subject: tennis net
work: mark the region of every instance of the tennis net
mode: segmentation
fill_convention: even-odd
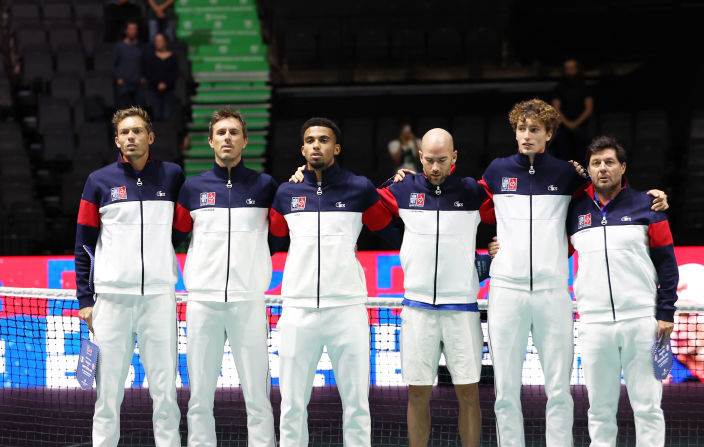
[[[74,290],[0,288],[0,445],[27,446],[43,445],[52,446],[90,445],[95,390],[81,390],[74,378],[81,338],[90,337],[86,325],[79,320]],[[400,298],[370,298],[368,304],[370,328],[370,398],[373,446],[407,445],[406,418],[407,392],[401,380],[399,343],[400,321]],[[675,367],[664,388],[662,405],[666,416],[668,446],[704,445],[704,384],[700,382],[704,369],[704,306],[680,307],[673,336],[677,354]],[[341,405],[330,360],[325,352],[318,366],[309,411],[310,446],[342,446]],[[232,353],[226,344],[215,404],[216,427],[220,444],[224,446],[246,446],[246,413]],[[151,404],[143,367],[136,346],[127,381],[121,416],[121,445],[152,445]],[[523,371],[522,401],[527,446],[545,445],[545,405],[544,382],[536,349],[529,339]],[[456,426],[458,408],[450,377],[442,365],[431,402],[432,425],[431,446],[460,445]],[[480,395],[483,420],[482,445],[496,445],[492,367],[486,344],[487,327],[483,322],[485,340]],[[573,431],[576,446],[589,445],[586,423],[588,404],[578,344],[576,342],[572,378],[572,392],[575,403],[575,420]],[[178,399],[182,414],[182,441],[186,439],[186,411],[189,394],[186,355],[185,295],[179,294],[178,317],[179,322]],[[272,375],[272,403],[278,420],[280,397],[278,390],[278,332],[275,327],[282,312],[276,297],[270,296],[267,311],[269,322],[269,356]],[[633,445],[636,439],[632,412],[623,388],[618,413],[619,445]],[[482,300],[480,306],[485,321],[486,301]],[[575,343],[578,324],[576,320]]]

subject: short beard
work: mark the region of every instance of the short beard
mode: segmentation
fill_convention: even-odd
[[[314,161],[308,161],[308,163],[312,169],[322,169],[326,166],[325,165],[324,161],[320,160],[321,161],[312,162]]]

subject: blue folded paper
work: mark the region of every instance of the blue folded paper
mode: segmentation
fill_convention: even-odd
[[[97,345],[87,339],[82,339],[76,372],[76,377],[82,389],[91,389],[93,385],[97,366],[99,349]]]
[[[663,380],[667,378],[673,366],[673,356],[669,338],[661,347],[662,335],[658,340],[657,338],[652,348],[653,364],[655,377],[659,380]]]

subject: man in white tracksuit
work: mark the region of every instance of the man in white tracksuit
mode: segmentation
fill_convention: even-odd
[[[593,183],[582,197],[571,204],[567,218],[567,228],[571,244],[579,255],[579,265],[575,282],[575,293],[580,314],[579,343],[589,399],[588,424],[592,447],[615,447],[617,435],[616,415],[619,401],[621,372],[624,376],[636,426],[636,446],[641,447],[663,447],[665,442],[665,424],[661,407],[662,383],[654,376],[652,350],[655,340],[667,341],[673,329],[678,275],[672,237],[666,215],[650,210],[650,198],[644,193],[632,190],[625,182],[626,152],[613,137],[597,137],[588,148],[588,170]]]
[[[277,185],[270,175],[258,173],[244,166],[242,152],[247,143],[246,123],[240,113],[228,107],[214,112],[209,127],[209,143],[215,154],[214,168],[186,181],[180,191],[175,213],[174,230],[175,239],[182,240],[192,229],[192,236],[184,270],[184,280],[189,293],[186,313],[188,374],[190,383],[190,398],[188,408],[188,447],[216,446],[215,421],[213,415],[214,394],[221,369],[225,339],[229,341],[241,384],[247,412],[248,445],[254,447],[275,447],[276,443],[272,408],[269,396],[270,382],[267,341],[268,325],[264,295],[271,281],[272,266],[268,241],[268,213]]]
[[[115,143],[121,152],[118,161],[91,173],[84,187],[78,215],[75,251],[77,291],[80,309],[79,315],[94,333],[99,352],[96,377],[97,390],[92,437],[94,446],[117,446],[120,435],[120,408],[124,395],[124,386],[138,335],[139,356],[144,366],[153,403],[154,443],[160,447],[181,446],[179,432],[180,412],[176,399],[177,329],[174,286],[178,278],[177,264],[172,243],[172,227],[174,203],[185,177],[179,165],[152,159],[148,148],[155,138],[148,114],[140,108],[134,107],[117,111],[114,115]]]
[[[355,246],[363,224],[373,231],[396,239],[395,245],[400,245],[400,232],[395,235],[390,216],[381,220],[378,216],[388,214],[375,188],[369,180],[340,168],[334,158],[341,152],[339,127],[327,118],[310,118],[301,129],[303,144],[301,151],[307,162],[303,183],[283,183],[277,191],[270,215],[270,231],[275,238],[290,235],[290,245],[282,282],[283,314],[277,325],[280,335],[279,351],[281,404],[280,447],[306,446],[308,442],[307,411],[317,364],[325,346],[330,357],[343,407],[343,437],[346,446],[362,447],[371,445],[371,423],[368,398],[370,341],[368,314],[365,306],[367,294],[364,272],[356,257]]]
[[[569,204],[574,194],[580,194],[586,183],[570,163],[556,159],[545,152],[559,122],[558,112],[542,100],[535,99],[515,104],[509,115],[509,121],[514,130],[519,152],[509,157],[495,159],[487,168],[481,181],[489,197],[481,207],[482,222],[497,223],[497,235],[502,247],[492,262],[488,310],[489,345],[493,363],[496,399],[495,406],[498,446],[521,447],[525,445],[521,402],[522,370],[529,333],[538,350],[545,379],[546,407],[546,446],[551,447],[568,447],[572,445],[573,402],[570,392],[570,380],[573,358],[573,326],[572,303],[568,290],[568,249],[565,221]]]

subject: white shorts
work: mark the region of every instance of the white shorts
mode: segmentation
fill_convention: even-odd
[[[459,385],[477,383],[480,379],[483,342],[483,334],[481,329],[479,312],[423,309],[405,306],[401,314],[402,321],[400,343],[403,382],[408,385],[425,386],[435,384],[441,351],[444,355],[454,384]]]

